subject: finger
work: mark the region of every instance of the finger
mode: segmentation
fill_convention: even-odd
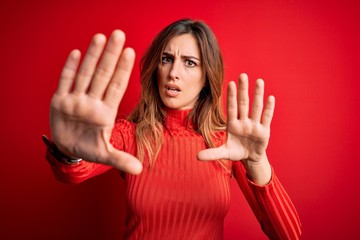
[[[87,51],[83,61],[79,69],[75,85],[74,92],[79,93],[83,93],[87,91],[90,83],[95,71],[96,66],[98,62],[105,45],[106,41],[106,37],[102,34],[96,34],[93,38]]]
[[[228,152],[224,145],[221,146],[217,148],[211,148],[200,151],[197,155],[197,158],[202,161],[209,161],[223,159],[230,159],[229,153]]]
[[[249,115],[249,103],[248,84],[248,77],[245,73],[241,73],[243,74],[240,74],[238,86],[238,107],[239,115],[240,119],[247,119]]]
[[[120,151],[114,148],[111,152],[110,159],[110,164],[117,169],[121,170],[128,173],[136,175],[141,173],[143,168],[142,164],[137,158],[130,154],[122,151]]]
[[[267,100],[265,108],[263,114],[262,119],[262,123],[264,126],[269,128],[274,114],[275,104],[275,97],[273,96],[269,96]]]
[[[237,96],[236,98],[236,86],[235,82],[231,81],[228,85],[227,100],[227,110],[228,120],[230,120],[237,119],[238,117]]]
[[[112,34],[106,46],[103,54],[98,66],[95,71],[94,78],[93,78],[89,92],[89,95],[96,97],[102,97],[105,91],[110,80],[113,76],[115,68],[120,56],[123,46],[125,42],[125,34],[119,30],[115,30]]]
[[[79,50],[75,50],[71,51],[67,60],[61,73],[60,79],[57,91],[58,94],[64,94],[68,93],[71,89],[74,80],[76,75],[77,69],[79,65],[81,54]]]
[[[256,83],[252,108],[252,113],[251,118],[255,121],[260,122],[262,112],[263,108],[264,88],[264,82],[262,79],[258,79]]]
[[[129,79],[131,74],[135,59],[135,54],[134,50],[130,48],[126,48],[123,52],[121,56],[117,66],[113,77],[109,85],[105,95],[104,100],[109,106],[113,107],[117,107],[122,99],[128,85]]]

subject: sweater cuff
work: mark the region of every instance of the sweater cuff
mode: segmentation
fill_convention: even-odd
[[[47,152],[56,160],[60,163],[62,164],[69,165],[74,165],[79,164],[82,160],[83,159],[77,158],[73,158],[66,155],[60,151],[54,143],[50,141],[48,137],[46,135],[42,135],[43,142],[44,142],[47,148]]]

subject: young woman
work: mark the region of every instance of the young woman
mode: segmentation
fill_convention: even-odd
[[[77,49],[71,52],[62,72],[58,88],[51,102],[50,120],[52,141],[44,139],[48,146],[47,157],[58,180],[65,182],[77,183],[102,173],[114,167],[119,169],[126,182],[126,195],[128,211],[125,239],[222,239],[224,219],[230,204],[230,178],[234,176],[259,221],[264,232],[270,239],[298,239],[301,233],[298,215],[286,192],[280,183],[267,158],[266,151],[270,135],[270,125],[275,105],[275,98],[271,95],[263,108],[264,82],[257,79],[251,113],[249,108],[248,81],[246,74],[240,75],[237,89],[234,82],[229,82],[227,101],[227,121],[223,118],[221,98],[224,70],[221,53],[216,39],[209,27],[202,22],[184,19],[172,23],[160,32],[143,57],[141,63],[141,77],[142,91],[140,101],[128,119],[116,120],[118,106],[126,89],[135,58],[133,50],[129,48],[123,49],[125,34],[118,30],[114,31],[107,43],[105,37],[100,34],[95,35],[79,68],[80,53]]]

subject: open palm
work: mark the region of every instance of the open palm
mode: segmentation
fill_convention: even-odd
[[[225,159],[237,161],[242,160],[249,169],[251,164],[256,165],[265,160],[267,161],[266,153],[266,149],[268,145],[270,136],[270,124],[273,116],[275,105],[275,99],[272,95],[268,98],[264,109],[263,110],[264,88],[264,82],[261,78],[257,80],[255,90],[251,113],[250,115],[249,107],[248,78],[246,74],[240,74],[237,92],[235,82],[230,82],[228,86],[227,107],[228,120],[227,121],[227,140],[221,147],[207,149],[199,152],[198,157],[201,160],[210,160]]]
[[[86,160],[110,165],[127,172],[135,174],[141,172],[142,167],[139,161],[133,156],[129,154],[115,149],[110,143],[110,139],[115,120],[120,102],[126,90],[134,62],[135,56],[134,51],[129,48],[123,50],[125,39],[124,33],[119,30],[115,30],[112,34],[107,44],[105,36],[101,34],[95,35],[82,62],[82,63],[77,71],[80,61],[80,52],[74,49],[70,54],[62,71],[58,88],[51,101],[50,118],[50,124],[53,141],[62,152],[71,156],[81,157]]]

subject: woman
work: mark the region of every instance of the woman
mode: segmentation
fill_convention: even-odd
[[[263,111],[264,84],[262,79],[257,80],[251,114],[249,112],[248,81],[246,74],[240,74],[238,86],[238,98],[235,82],[230,82],[228,87],[227,118],[225,122],[221,108],[221,98],[224,68],[220,51],[215,37],[207,25],[202,22],[183,19],[171,24],[159,33],[141,60],[141,75],[142,93],[140,102],[127,120],[116,120],[117,108],[125,92],[134,61],[134,51],[129,48],[123,49],[125,36],[119,29],[113,32],[107,44],[104,35],[96,34],[77,72],[81,54],[77,49],[71,52],[62,72],[58,88],[52,99],[50,117],[52,142],[45,139],[48,147],[47,157],[57,178],[64,182],[77,183],[102,173],[114,167],[119,169],[126,182],[126,194],[128,209],[125,239],[222,239],[224,218],[230,206],[230,177],[234,176],[258,219],[265,234],[272,239],[297,239],[300,234],[300,222],[296,211],[268,161],[266,151],[270,135],[270,125],[275,105],[274,97],[270,96]]]

